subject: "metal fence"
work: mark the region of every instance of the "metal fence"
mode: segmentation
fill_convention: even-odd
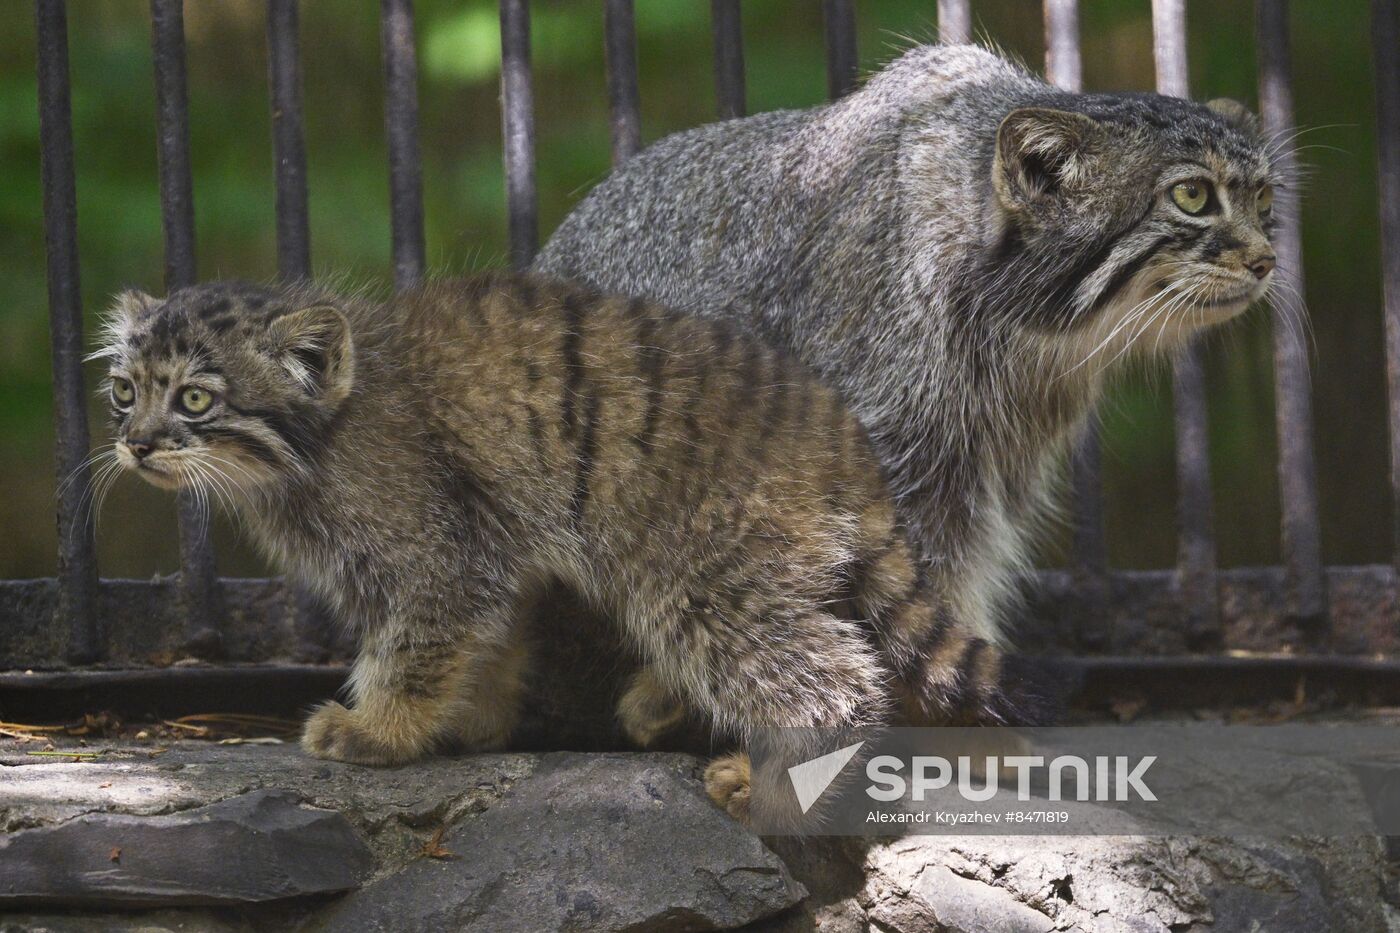
[[[1276,317],[1273,329],[1284,565],[1224,570],[1217,567],[1202,364],[1199,352],[1185,353],[1173,372],[1179,500],[1179,557],[1175,571],[1110,570],[1104,537],[1098,437],[1093,429],[1073,458],[1074,525],[1071,567],[1039,574],[1028,605],[1035,623],[1024,626],[1027,650],[1070,657],[1089,695],[1131,686],[1168,702],[1212,688],[1247,697],[1292,691],[1302,676],[1348,700],[1394,702],[1400,695],[1400,505],[1396,509],[1396,559],[1389,565],[1326,568],[1321,561],[1308,357],[1302,334]],[[309,602],[273,580],[219,580],[209,542],[189,500],[179,510],[181,570],[172,580],[149,582],[100,580],[91,517],[82,505],[88,493],[88,450],[65,2],[36,0],[39,99],[56,427],[60,553],[57,579],[0,582],[0,668],[49,669],[49,674],[0,674],[0,706],[100,702],[115,690],[155,693],[178,681],[244,706],[250,693],[295,681],[309,696],[333,688],[346,650]],[[407,287],[425,274],[413,0],[381,0],[381,21],[395,285]],[[166,288],[196,281],[182,0],[151,0]],[[1373,0],[1373,36],[1379,123],[1386,348],[1393,492],[1400,504],[1400,51],[1398,0]],[[276,183],[278,272],[289,279],[310,274],[310,248],[301,98],[297,0],[268,0],[267,29]],[[515,266],[527,266],[538,245],[529,0],[500,0],[502,108],[510,255]],[[605,46],[613,162],[623,162],[641,148],[634,0],[603,0]],[[1265,132],[1281,133],[1293,124],[1287,0],[1256,0],[1260,109]],[[718,116],[729,119],[746,113],[740,0],[711,0]],[[1152,0],[1157,89],[1164,94],[1188,94],[1185,0]],[[1048,78],[1065,89],[1081,89],[1077,0],[1044,0]],[[836,98],[854,89],[858,67],[854,0],[823,0],[829,93]],[[1276,238],[1279,266],[1301,293],[1303,264],[1295,212],[1284,203]],[[973,23],[969,0],[937,0],[940,37],[945,42],[968,41]],[[188,654],[216,663],[173,673],[161,665]]]

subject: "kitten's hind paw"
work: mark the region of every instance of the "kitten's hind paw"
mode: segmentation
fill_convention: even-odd
[[[751,766],[749,756],[745,753],[735,753],[712,760],[706,768],[704,775],[705,788],[711,799],[733,817],[743,823],[748,823],[751,791]]]
[[[377,765],[399,764],[420,757],[422,752],[410,742],[394,741],[388,730],[374,728],[361,714],[333,701],[320,705],[308,719],[304,727],[300,745],[305,752],[316,757],[358,764]]]

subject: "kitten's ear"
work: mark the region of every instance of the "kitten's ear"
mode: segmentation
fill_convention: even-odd
[[[1026,209],[1058,195],[1063,188],[1080,186],[1087,179],[1089,167],[1086,145],[1097,133],[1100,126],[1091,118],[1075,112],[1041,108],[1019,108],[1008,114],[998,127],[993,177],[997,194],[1004,207],[1011,210]]]
[[[1260,135],[1260,122],[1258,117],[1243,104],[1233,99],[1227,98],[1218,98],[1207,102],[1206,107],[1223,118],[1234,127],[1252,136]]]
[[[89,355],[87,359],[114,359],[120,354],[121,348],[142,316],[159,305],[160,300],[138,290],[125,290],[115,296],[108,310],[103,316],[101,329],[99,333],[99,349]]]
[[[338,403],[348,396],[353,385],[354,371],[354,349],[349,323],[340,311],[331,306],[321,305],[300,309],[274,319],[268,327],[272,352],[293,377],[309,392],[333,403]]]
[[[159,303],[159,299],[135,289],[128,289],[118,294],[114,299],[110,315],[115,320],[128,325],[133,324],[147,312],[155,308]]]

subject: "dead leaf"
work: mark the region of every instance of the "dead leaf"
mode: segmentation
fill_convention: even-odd
[[[1110,702],[1110,709],[1121,722],[1127,723],[1135,719],[1146,707],[1146,700],[1140,696],[1122,697]]]
[[[106,782],[102,782],[97,786],[101,789],[110,788],[112,784],[111,780]]]
[[[121,857],[122,849],[119,847],[113,847],[109,853],[109,860],[112,862],[119,862]]]
[[[421,856],[444,860],[456,858],[455,854],[441,844],[447,828],[445,825],[439,827],[421,850]]]

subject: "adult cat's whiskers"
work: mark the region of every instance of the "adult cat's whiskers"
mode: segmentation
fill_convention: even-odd
[[[1063,378],[1078,370],[1101,353],[1126,328],[1132,325],[1149,312],[1152,305],[1181,284],[1180,282],[1173,282],[1164,289],[1148,296],[1123,314],[1104,338],[1076,364],[1058,378]],[[1123,349],[1132,344],[1129,340]],[[1102,366],[1097,372],[1102,372]]]

